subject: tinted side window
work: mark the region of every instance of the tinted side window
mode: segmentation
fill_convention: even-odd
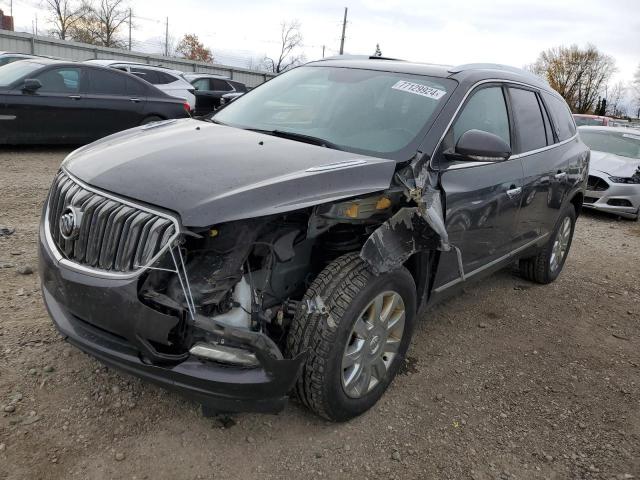
[[[152,84],[158,84],[158,78],[156,74],[157,72],[153,70],[144,69],[140,68],[132,68],[131,73],[148,82]]]
[[[212,90],[217,91],[231,91],[232,87],[225,81],[220,79],[210,79]]]
[[[542,115],[536,94],[532,91],[515,88],[509,88],[510,95],[516,130],[519,142],[519,153],[526,152],[547,146],[544,124]]]
[[[572,137],[576,134],[575,125],[570,110],[564,101],[545,92],[544,97],[545,102],[548,106],[558,139],[562,141]]]
[[[134,78],[126,78],[126,89],[127,95],[134,96],[142,96],[146,95],[146,91],[147,89],[144,83]]]
[[[509,122],[506,105],[501,87],[488,87],[477,91],[472,96],[463,109],[461,113],[453,126],[454,146],[462,134],[469,130],[476,129],[492,133],[498,136],[510,145],[510,137]]]
[[[209,80],[205,78],[201,78],[193,82],[193,86],[197,89],[195,90],[204,91],[208,91],[209,89]]]
[[[2,57],[4,58],[0,58],[0,66],[6,65],[7,64],[18,60],[22,60],[24,58],[18,57]]]
[[[126,91],[126,75],[106,70],[91,69],[91,81],[90,92],[95,94],[112,95],[125,95]]]
[[[155,75],[157,79],[155,84],[167,84],[175,82],[177,79],[173,76],[167,73],[158,71],[154,71]]]
[[[241,92],[246,92],[247,90],[245,85],[241,83],[237,82],[231,82],[236,91]]]
[[[80,68],[67,67],[57,68],[46,71],[35,77],[41,82],[42,86],[38,91],[40,93],[63,93],[72,94],[80,92],[81,70]]]

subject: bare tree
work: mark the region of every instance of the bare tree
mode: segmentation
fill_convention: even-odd
[[[57,37],[63,40],[67,39],[68,35],[75,25],[83,19],[87,13],[86,5],[73,2],[70,0],[45,0],[44,5],[49,15],[49,20],[53,27],[50,32]]]
[[[619,81],[611,87],[607,89],[606,101],[607,100],[605,115],[608,115],[618,117],[622,116],[626,113],[626,109],[623,103],[627,90],[623,82]]]
[[[274,59],[269,57],[265,57],[264,64],[267,69],[275,73],[280,73],[304,62],[305,58],[303,54],[295,53],[302,45],[303,40],[300,30],[300,23],[296,20],[288,22],[284,21],[281,25],[280,52],[278,57]]]
[[[93,5],[87,2],[83,6],[84,11],[86,12],[82,19],[76,22],[70,32],[73,39],[75,40],[102,46],[116,48],[123,48],[126,46],[125,41],[120,38],[119,33],[124,24],[129,20],[129,9],[123,0],[99,0],[97,4]]]
[[[611,76],[616,70],[613,58],[598,51],[596,47],[589,45],[583,50],[574,45],[569,47],[563,46],[547,50],[541,53],[537,60],[530,68],[535,73],[544,77],[555,90],[561,94],[575,113],[588,113],[592,111],[598,96],[602,94],[603,90]]]

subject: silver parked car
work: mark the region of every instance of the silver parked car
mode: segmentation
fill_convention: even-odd
[[[626,218],[638,219],[640,211],[640,130],[617,127],[585,127],[579,127],[579,132],[583,142],[591,148],[591,161],[587,189],[584,200],[584,206],[595,209],[616,214]]]

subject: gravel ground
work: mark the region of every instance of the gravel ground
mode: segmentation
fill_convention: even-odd
[[[579,218],[572,250],[562,275],[553,285],[539,286],[524,281],[506,269],[427,313],[417,328],[406,369],[375,408],[347,424],[331,424],[319,419],[292,402],[280,416],[246,414],[214,419],[201,417],[197,406],[181,397],[107,368],[63,342],[50,322],[41,299],[37,269],[36,238],[41,205],[65,150],[0,151],[0,225],[15,228],[15,233],[0,239],[0,479],[108,479],[287,478],[588,479],[640,479],[640,224],[588,213]]]

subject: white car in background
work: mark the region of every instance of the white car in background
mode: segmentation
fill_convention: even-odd
[[[591,150],[588,182],[584,199],[583,206],[615,214],[625,218],[638,219],[640,212],[640,130],[622,127],[585,127],[579,127],[579,133],[582,140]]]
[[[103,66],[128,72],[139,77],[152,84],[160,90],[171,96],[185,100],[193,112],[196,104],[195,89],[193,85],[183,78],[183,72],[163,67],[124,61],[112,60],[89,60],[84,63],[88,63]]]

